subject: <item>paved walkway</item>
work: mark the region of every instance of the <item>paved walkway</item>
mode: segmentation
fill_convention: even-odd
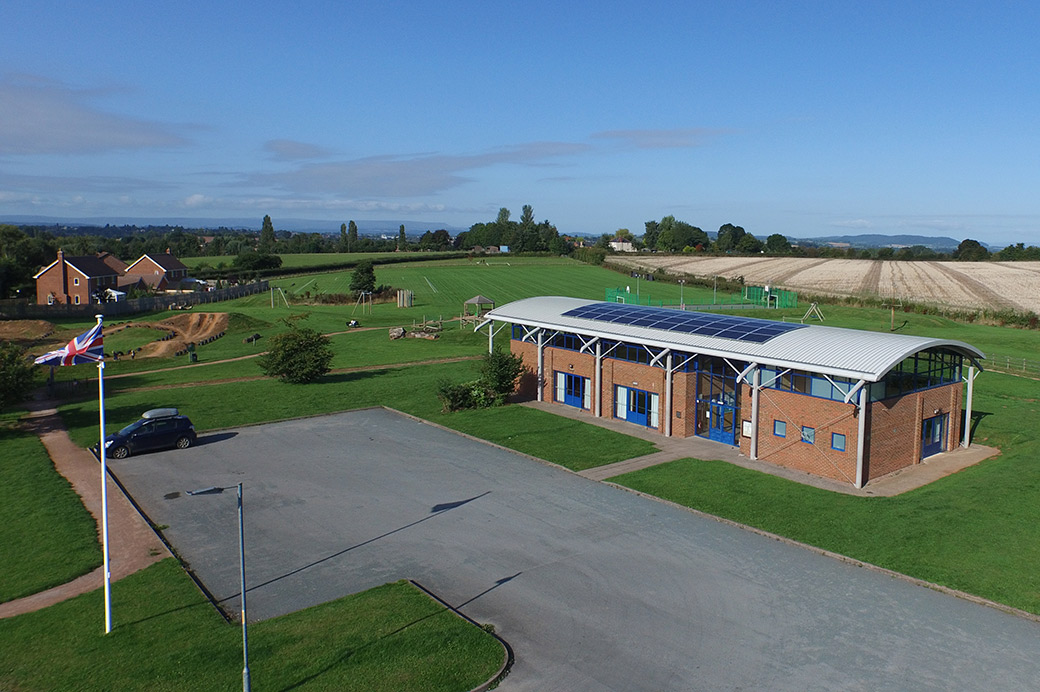
[[[68,480],[98,524],[99,543],[101,532],[101,499],[100,466],[93,454],[72,442],[58,415],[53,401],[34,401],[27,404],[31,414],[26,420],[27,425],[40,437],[58,472]],[[171,554],[140,515],[118,485],[108,477],[108,506],[111,580],[116,581],[156,562]],[[103,568],[99,567],[91,572],[65,584],[22,598],[0,604],[0,618],[9,617],[41,609],[103,586]]]
[[[861,490],[846,484],[764,462],[752,460],[740,452],[738,448],[697,437],[688,438],[666,437],[655,431],[612,418],[597,418],[586,411],[557,403],[528,401],[524,405],[650,441],[660,450],[651,454],[581,471],[579,475],[594,480],[603,481],[615,476],[683,458],[724,461],[826,490],[860,496],[894,496],[922,486],[1000,453],[998,449],[976,444],[966,449],[962,448],[930,457],[923,462],[870,481]]]

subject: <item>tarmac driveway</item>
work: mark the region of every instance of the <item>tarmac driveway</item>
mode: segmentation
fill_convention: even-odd
[[[249,620],[270,618],[400,578],[413,577],[479,622],[491,622],[515,650],[517,662],[499,690],[584,691],[745,690],[1032,690],[1040,676],[1040,625],[717,522],[383,410],[367,410],[203,435],[197,447],[110,461],[110,467],[154,523],[168,525],[165,534],[215,595],[236,611],[239,577],[235,494],[186,496],[184,490],[244,483]]]

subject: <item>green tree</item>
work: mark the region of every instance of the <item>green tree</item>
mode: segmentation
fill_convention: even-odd
[[[405,251],[407,248],[407,243],[406,232],[404,224],[401,224],[399,230],[399,234],[397,246],[397,250],[401,251]]]
[[[12,342],[2,341],[0,345],[0,410],[4,410],[25,400],[33,389],[36,367],[28,358],[24,350]]]
[[[657,248],[659,233],[659,223],[655,220],[645,221],[645,232],[643,236],[643,243],[645,248],[652,250]]]
[[[502,403],[508,395],[515,391],[520,377],[525,369],[522,357],[496,347],[492,352],[484,354],[479,370],[480,380],[490,392],[494,393],[497,403]]]
[[[737,243],[735,250],[740,253],[749,254],[760,253],[764,246],[762,242],[749,233],[745,233]]]
[[[340,238],[337,250],[339,252],[348,252],[349,244],[347,230],[347,226],[345,223],[341,223],[340,232]]]
[[[354,220],[350,220],[348,225],[347,240],[347,251],[349,252],[353,251],[352,249],[357,247],[358,235],[358,228]]]
[[[523,228],[532,228],[535,224],[532,205],[523,205],[521,219],[520,223]]]
[[[990,255],[989,251],[977,241],[972,239],[965,239],[959,245],[957,249],[953,254],[953,258],[958,261],[983,261],[989,259]]]
[[[262,254],[267,254],[273,252],[276,241],[275,233],[272,221],[269,215],[265,215],[262,224],[258,246],[258,251]]]
[[[285,320],[290,330],[272,337],[269,351],[259,359],[260,366],[266,375],[277,378],[284,382],[298,384],[314,382],[329,371],[333,355],[329,338],[312,329],[298,326],[297,321],[306,318],[306,315],[297,315]]]
[[[278,269],[282,264],[282,260],[280,256],[272,254],[255,252],[250,249],[248,249],[237,255],[232,261],[232,266],[239,269],[247,271],[254,271],[268,269]]]
[[[781,234],[772,234],[766,238],[765,246],[766,252],[772,255],[782,255],[789,254],[791,250],[790,244],[787,238]]]
[[[715,250],[718,252],[729,252],[737,249],[741,239],[745,236],[746,232],[742,227],[728,223],[721,226],[718,232],[715,244]]]
[[[684,222],[676,220],[674,216],[664,216],[658,226],[659,232],[657,243],[657,249],[673,252],[679,252],[688,247],[707,246],[709,242],[707,234],[701,229]]]
[[[363,292],[374,292],[376,285],[376,278],[373,264],[371,260],[362,260],[354,269],[349,287],[355,294],[359,294]]]

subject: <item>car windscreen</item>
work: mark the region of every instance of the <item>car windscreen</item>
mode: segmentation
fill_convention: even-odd
[[[139,420],[120,430],[118,434],[122,436],[127,436],[131,434],[147,423],[147,420]]]

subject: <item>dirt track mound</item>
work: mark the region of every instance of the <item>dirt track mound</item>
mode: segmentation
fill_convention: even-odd
[[[39,341],[46,339],[56,330],[55,325],[47,321],[41,320],[5,320],[0,322],[0,340],[11,341],[24,347],[28,347]]]
[[[174,337],[165,341],[159,341],[148,344],[140,350],[139,356],[154,357],[171,356],[185,348],[189,342],[197,342],[225,331],[228,325],[228,315],[224,313],[191,313],[178,315],[158,322],[143,326],[153,326],[168,329],[173,333]]]

